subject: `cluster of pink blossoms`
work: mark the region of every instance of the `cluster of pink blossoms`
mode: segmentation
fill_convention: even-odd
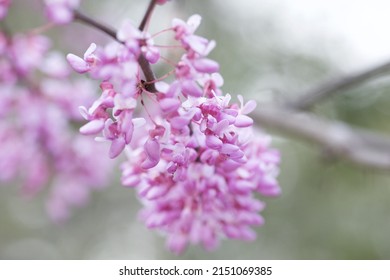
[[[71,69],[61,53],[50,51],[51,42],[47,37],[33,33],[18,33],[12,35],[8,32],[0,31],[0,169],[0,182],[15,185],[20,185],[22,194],[30,197],[48,189],[47,209],[48,213],[53,220],[60,222],[70,217],[72,207],[83,207],[88,201],[91,191],[100,189],[106,186],[113,166],[112,162],[100,157],[96,158],[95,155],[103,152],[101,145],[79,134],[77,126],[82,120],[77,109],[80,104],[91,104],[95,98],[95,89],[90,81],[82,80],[70,80]]]
[[[6,17],[7,13],[8,13],[8,9],[11,4],[11,0],[0,0],[0,20]]]
[[[52,22],[56,24],[67,24],[71,22],[73,20],[74,16],[74,10],[78,8],[80,4],[80,0],[44,0],[45,8],[45,12],[48,19]]]
[[[160,54],[158,46],[154,45],[153,37],[144,31],[140,31],[127,20],[117,32],[117,41],[100,48],[92,43],[82,58],[69,53],[67,60],[78,73],[89,73],[92,77],[101,81],[102,96],[89,108],[80,107],[81,114],[88,122],[80,130],[83,135],[101,135],[95,139],[110,143],[109,156],[113,159],[123,152],[127,155],[127,161],[122,164],[122,184],[136,188],[144,206],[141,216],[148,228],[158,229],[167,235],[167,245],[174,253],[180,253],[190,244],[201,244],[207,249],[214,249],[222,238],[253,240],[256,234],[251,227],[262,225],[264,221],[260,213],[265,205],[255,197],[255,193],[265,196],[276,196],[281,192],[276,179],[280,157],[278,151],[269,148],[271,137],[253,132],[253,120],[247,115],[257,107],[254,101],[244,103],[242,96],[238,97],[240,103],[231,103],[231,95],[222,93],[223,79],[219,73],[219,66],[217,62],[207,57],[216,43],[194,34],[202,19],[198,14],[185,21],[174,19],[170,30],[184,53],[178,62],[174,63],[174,81],[142,81],[140,60],[146,59],[150,64],[167,61]]]

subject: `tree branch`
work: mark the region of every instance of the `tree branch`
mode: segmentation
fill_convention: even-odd
[[[288,107],[293,108],[299,110],[306,110],[308,109],[318,102],[322,101],[322,100],[343,90],[346,90],[355,86],[367,80],[384,74],[390,71],[390,61],[385,63],[361,72],[347,76],[334,80],[328,81],[322,84],[317,87],[312,89],[298,97],[297,99],[287,102]]]
[[[139,30],[144,31],[146,25],[150,19],[151,16],[155,6],[156,6],[156,0],[151,0],[148,7],[146,12],[138,28]]]
[[[282,133],[291,136],[316,144],[324,148],[332,156],[350,161],[355,164],[373,169],[390,171],[390,136],[377,133],[367,130],[352,127],[346,123],[334,121],[327,121],[312,114],[293,111],[282,108],[262,105],[263,106],[251,115],[254,121],[262,126],[277,130]]]
[[[74,19],[80,22],[95,28],[105,33],[114,39],[117,40],[116,35],[116,30],[100,22],[99,22],[92,18],[84,14],[79,11],[75,10],[74,13]]]
[[[74,16],[75,20],[90,26],[99,30],[103,32],[119,42],[123,44],[124,42],[119,41],[116,36],[117,31],[114,29],[84,14],[79,11],[74,11]],[[138,57],[138,62],[141,68],[147,82],[151,82],[144,86],[150,92],[157,92],[153,81],[157,80],[156,79],[153,71],[151,68],[150,64],[142,54]],[[150,17],[152,12],[155,5],[155,0],[152,0],[142,22],[141,23],[139,29],[142,31],[144,28],[146,23]]]

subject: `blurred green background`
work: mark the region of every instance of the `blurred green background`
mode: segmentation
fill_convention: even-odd
[[[0,259],[390,259],[390,173],[370,171],[342,162],[324,159],[317,147],[270,132],[274,137],[274,146],[280,149],[283,158],[279,180],[284,193],[278,198],[266,199],[267,206],[263,214],[266,221],[265,225],[257,229],[258,237],[254,243],[224,240],[215,252],[207,252],[197,247],[190,247],[182,256],[175,256],[165,249],[164,238],[154,231],[147,230],[137,216],[140,205],[133,190],[124,188],[119,183],[119,169],[108,188],[93,195],[91,202],[85,209],[77,210],[69,222],[61,226],[52,224],[44,212],[44,194],[32,200],[20,199],[18,186],[2,185],[0,189]],[[217,40],[217,47],[210,56],[220,62],[222,74],[225,80],[224,91],[263,101],[277,100],[297,94],[321,81],[379,61],[384,58],[368,47],[355,49],[353,40],[335,28],[330,9],[322,13],[305,5],[305,1],[273,1],[251,0],[230,1],[216,0],[175,0],[157,9],[150,26],[151,33],[169,26],[172,17],[188,18],[190,14],[199,13],[204,18],[198,34]],[[330,119],[337,119],[362,127],[389,133],[390,82],[387,76],[372,81],[315,106],[315,112]],[[139,23],[148,1],[100,1],[84,0],[82,11],[116,27],[126,16]],[[49,32],[56,40],[56,46],[66,52],[82,53],[92,41],[103,43],[109,39],[96,31],[76,24]],[[8,24],[17,32],[43,23],[33,12],[26,13],[27,6],[34,7],[34,1],[16,1]],[[88,33],[77,42],[69,41],[75,30]],[[354,16],[350,14],[345,11],[344,18],[346,22]],[[327,1],[312,1],[326,6]],[[375,10],[367,16],[376,17]],[[166,70],[157,68],[157,72],[161,74]],[[344,11],[334,10],[339,15]]]

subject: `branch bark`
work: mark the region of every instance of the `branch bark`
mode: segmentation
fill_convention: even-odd
[[[338,158],[347,160],[355,164],[365,167],[373,169],[390,171],[390,135],[386,135],[358,128],[354,128],[347,124],[342,122],[325,120],[311,113],[304,113],[273,106],[263,105],[261,109],[256,110],[252,115],[254,121],[264,127],[276,130],[286,135],[295,137],[318,145],[326,150],[330,155]]]
[[[327,81],[316,87],[299,96],[297,99],[287,102],[287,106],[299,110],[305,110],[309,109],[315,104],[337,93],[348,89],[356,86],[372,78],[383,75],[390,71],[390,60],[388,62],[366,70],[353,74],[337,79]]]

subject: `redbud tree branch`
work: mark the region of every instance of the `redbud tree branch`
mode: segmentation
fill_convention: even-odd
[[[147,24],[150,19],[155,6],[156,6],[156,0],[151,0],[148,7],[146,12],[138,28],[142,31],[144,30]]]
[[[390,60],[388,62],[366,70],[343,77],[325,82],[301,95],[296,99],[288,102],[288,106],[295,109],[302,110],[306,110],[322,100],[335,94],[351,88],[360,84],[367,80],[378,76],[383,75],[390,71]]]
[[[125,43],[118,40],[116,36],[117,31],[114,29],[78,11],[74,11],[74,19],[80,22],[90,26],[99,30],[121,43]],[[155,87],[154,82],[156,78],[150,64],[142,54],[138,57],[138,62],[147,82],[150,82],[144,86],[150,92],[157,92]],[[139,27],[140,30],[143,31],[152,14],[154,8],[156,4],[156,0],[151,0],[151,1],[141,23]]]
[[[350,88],[370,79],[384,74],[390,70],[390,61],[378,66],[334,80],[326,82],[303,94],[296,99],[286,103],[285,106],[272,104],[263,106],[252,115],[257,123],[279,131],[286,135],[291,136],[314,143],[320,146],[330,155],[334,157],[347,160],[358,165],[373,169],[390,171],[390,135],[386,135],[368,130],[353,127],[349,124],[337,121],[331,121],[321,118],[316,115],[297,111],[307,109],[326,98]]]
[[[390,136],[380,133],[354,127],[344,122],[326,120],[314,114],[300,111],[309,109],[314,105],[321,101],[334,95],[356,86],[368,80],[385,74],[390,71],[390,61],[375,67],[322,83],[318,86],[301,95],[296,99],[285,102],[284,106],[277,104],[272,104],[264,105],[252,115],[256,123],[271,129],[275,129],[283,134],[316,144],[323,148],[327,155],[337,158],[344,159],[350,162],[370,169],[390,171]]]
[[[75,10],[74,13],[74,19],[80,22],[95,28],[99,30],[108,35],[114,39],[117,40],[116,35],[116,30],[92,18],[84,14],[79,11]]]
[[[390,171],[390,136],[358,128],[354,128],[348,124],[338,121],[329,121],[310,113],[294,111],[279,107],[270,105],[263,105],[251,115],[255,122],[263,127],[276,130],[286,135],[290,136],[316,144],[323,148],[327,155],[336,158],[344,159],[354,164],[373,169]]]

